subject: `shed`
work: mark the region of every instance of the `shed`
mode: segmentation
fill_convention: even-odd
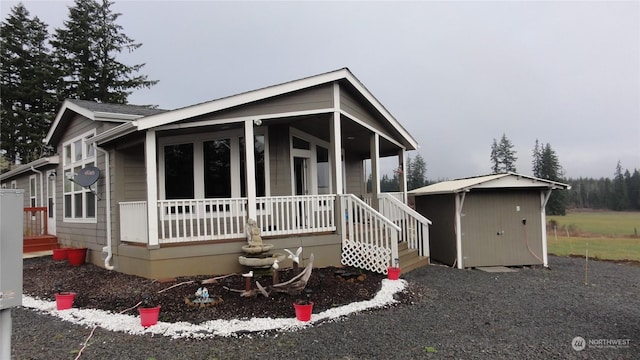
[[[548,265],[545,206],[553,190],[570,189],[569,185],[539,178],[513,173],[503,173],[445,181],[410,191],[409,196],[413,198],[417,212],[433,221],[430,243],[430,254],[432,259],[448,265],[463,268],[493,266]]]

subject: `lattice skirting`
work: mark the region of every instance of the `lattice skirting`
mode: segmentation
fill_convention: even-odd
[[[387,268],[390,262],[391,256],[391,249],[377,246],[370,244],[352,241],[346,239],[342,245],[342,254],[341,261],[344,266],[352,266],[383,274],[387,274]]]

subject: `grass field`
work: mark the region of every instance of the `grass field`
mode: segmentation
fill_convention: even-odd
[[[638,234],[640,230],[640,212],[631,212],[592,211],[588,212],[568,212],[566,216],[547,216],[547,222],[554,221],[557,225],[555,231],[550,227],[548,235],[548,253],[563,256],[573,255],[584,256],[588,247],[589,258],[595,258],[613,260],[631,260],[640,261],[640,238]]]

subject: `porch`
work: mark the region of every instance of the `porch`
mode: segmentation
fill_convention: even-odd
[[[58,240],[55,235],[49,234],[48,229],[48,207],[26,207],[23,212],[23,253],[28,253],[51,250],[59,248]]]
[[[380,212],[353,194],[342,195],[331,194],[325,195],[277,196],[256,198],[256,219],[263,239],[275,241],[289,237],[308,235],[339,235],[342,243],[341,262],[345,265],[350,265],[385,274],[388,267],[399,263],[405,272],[428,263],[429,253],[429,221],[398,200],[399,195],[381,194],[378,198]],[[150,249],[170,246],[227,243],[231,241],[242,241],[246,239],[245,225],[248,217],[249,200],[245,197],[240,198],[218,199],[160,200],[153,207],[157,215],[157,237],[150,237],[147,224],[149,208],[146,201],[119,202],[120,242],[144,245]],[[405,249],[404,253],[400,253],[399,249]]]

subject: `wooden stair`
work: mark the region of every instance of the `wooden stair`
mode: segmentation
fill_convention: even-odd
[[[428,257],[419,256],[419,250],[412,250],[408,249],[408,245],[405,241],[398,244],[398,252],[401,271],[401,274],[405,274],[411,271],[424,266],[429,265],[430,262]]]
[[[43,236],[31,237],[27,237],[23,238],[23,253],[29,253],[34,252],[51,250],[59,248],[58,240],[55,235],[41,235]]]

